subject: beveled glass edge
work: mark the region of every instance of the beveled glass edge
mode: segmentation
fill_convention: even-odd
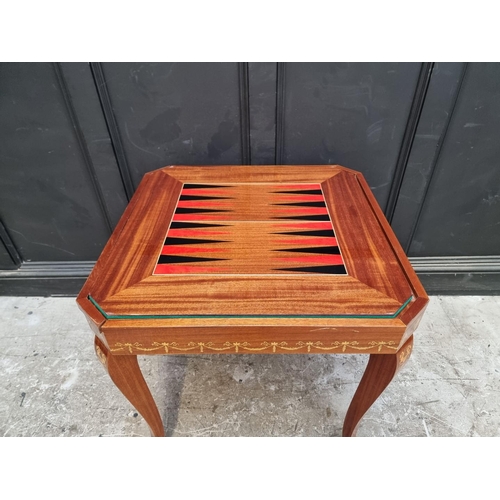
[[[372,315],[368,314],[354,315],[291,315],[267,315],[263,314],[259,315],[183,315],[119,315],[107,314],[92,297],[90,294],[87,298],[107,320],[147,319],[226,319],[249,318],[277,319],[281,318],[292,319],[341,319],[345,318],[350,319],[395,319],[401,313],[414,297],[412,294],[395,313],[388,315]]]

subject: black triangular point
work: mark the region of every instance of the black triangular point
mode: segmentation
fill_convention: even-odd
[[[316,189],[318,190],[303,190],[283,191],[274,191],[274,193],[283,194],[293,194],[302,195],[306,194],[313,195],[321,195],[323,194],[321,189]]]
[[[330,266],[316,266],[293,268],[287,268],[275,269],[281,271],[301,272],[310,273],[333,274],[342,274],[346,275],[347,273],[344,265],[334,265]]]
[[[201,223],[183,222],[173,221],[170,226],[171,229],[188,229],[201,228],[222,227],[230,227],[230,226],[222,224]]]
[[[189,263],[204,262],[215,261],[228,260],[226,259],[213,258],[197,257],[186,256],[168,255],[161,255],[158,260],[158,264],[168,264]]]
[[[208,213],[212,213],[231,212],[228,210],[209,209],[197,208],[190,208],[178,207],[175,212],[177,214],[195,214]]]
[[[181,195],[179,199],[179,201],[194,201],[215,200],[225,200],[232,199],[234,198],[227,197],[211,196],[185,195]]]
[[[294,202],[287,203],[283,203],[273,204],[273,206],[283,206],[304,207],[318,207],[322,208],[326,207],[326,206],[325,202],[321,201],[316,201],[318,202],[300,202],[292,203]]]
[[[216,189],[223,188],[228,188],[232,186],[222,185],[201,184],[184,184],[182,189],[207,189],[218,188]]]
[[[322,237],[335,237],[335,234],[333,230],[327,229],[325,230],[318,230],[304,231],[288,232],[284,232],[274,233],[272,234],[277,234],[291,236],[299,236]]]
[[[191,238],[169,237],[167,237],[165,241],[164,245],[185,245],[204,244],[209,243],[213,244],[218,243],[225,243],[228,241],[220,240],[201,239]]]
[[[281,249],[277,249],[273,251],[282,252],[306,253],[320,254],[340,255],[340,251],[338,246],[327,246],[325,247],[311,247],[303,248]]]
[[[330,221],[328,214],[324,214],[326,215],[314,215],[292,216],[288,216],[274,217],[272,218],[276,220],[280,219],[293,220],[316,221],[326,221],[324,222]]]

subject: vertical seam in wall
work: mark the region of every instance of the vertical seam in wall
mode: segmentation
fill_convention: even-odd
[[[413,223],[405,248],[405,252],[408,254],[422,214],[424,205],[436,170],[436,166],[439,160],[445,140],[458,100],[466,75],[468,67],[468,63],[464,63],[458,84],[455,93],[452,105],[448,114],[445,125],[439,139],[434,157],[432,162],[430,175],[427,181],[421,203],[419,205],[418,211]]]
[[[391,224],[393,217],[403,180],[406,170],[410,153],[414,140],[423,107],[434,65],[434,63],[422,63],[417,82],[400,149],[385,210],[386,217]]]
[[[85,138],[78,119],[72,100],[60,63],[55,62],[53,66],[57,81],[65,103],[66,109],[69,115],[76,137],[80,150],[84,158],[84,162],[86,166],[96,197],[110,234],[112,233],[113,228],[104,197],[93,162],[87,147]]]
[[[19,252],[2,221],[0,219],[0,241],[2,241],[4,245],[14,264],[18,266],[22,264],[23,260]]]
[[[241,165],[251,165],[251,159],[250,114],[249,78],[249,72],[248,63],[240,62],[238,66],[239,96],[240,120],[240,132],[241,154]]]
[[[282,63],[277,62],[276,81],[276,126],[275,149],[275,164],[278,165],[283,164],[284,156],[284,127],[285,105],[285,78],[286,74],[285,69],[285,63],[281,62]]]
[[[133,183],[130,170],[121,138],[119,130],[113,110],[110,97],[101,63],[95,62],[90,64],[91,70],[105,120],[111,140],[112,146],[114,151],[125,192],[129,202],[135,190]]]

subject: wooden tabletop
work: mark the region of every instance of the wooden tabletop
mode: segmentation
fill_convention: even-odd
[[[428,300],[426,294],[363,177],[357,172],[338,166],[171,166],[146,174],[78,298],[78,303],[93,323],[96,331],[120,332],[125,330],[172,327],[179,328],[231,326],[235,327],[278,326],[298,327],[393,328],[399,343],[410,334],[408,326],[422,311]]]

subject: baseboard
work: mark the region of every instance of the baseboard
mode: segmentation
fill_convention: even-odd
[[[409,259],[413,267],[417,273],[449,273],[453,274],[458,273],[500,273],[500,256],[482,256],[462,257],[447,256],[443,257],[410,257]]]
[[[434,295],[495,295],[500,294],[500,256],[458,257],[411,257],[410,261],[422,282],[428,293]],[[80,261],[78,262],[48,262],[24,263],[18,270],[0,270],[0,295],[23,296],[76,296],[79,292],[95,263],[91,261]]]
[[[410,261],[426,290],[428,294],[437,295],[500,295],[500,256],[484,256],[462,257],[446,256],[444,257],[410,257]]]
[[[29,262],[23,263],[19,269],[13,270],[0,270],[0,295],[23,296],[76,296],[83,286],[95,263],[94,261],[72,261],[68,262]]]

